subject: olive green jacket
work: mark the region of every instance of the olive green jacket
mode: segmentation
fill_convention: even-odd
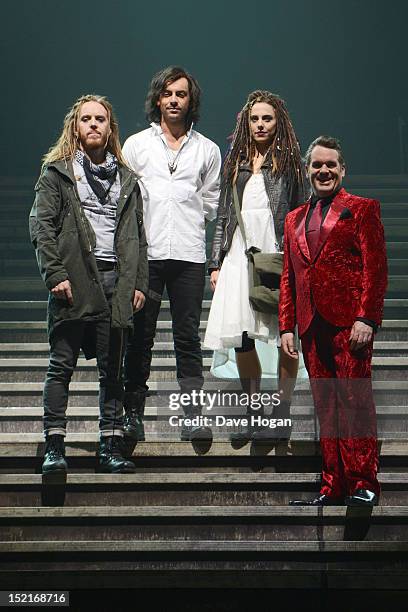
[[[143,204],[136,176],[124,166],[119,166],[121,189],[117,210],[114,244],[117,259],[118,277],[112,301],[112,316],[99,279],[95,257],[93,252],[96,242],[95,234],[84,213],[78,194],[71,162],[59,161],[46,165],[35,187],[36,194],[29,220],[30,235],[36,254],[41,275],[49,291],[61,282],[68,279],[72,285],[73,304],[69,305],[66,300],[57,299],[50,292],[48,303],[48,332],[50,337],[57,325],[66,320],[92,321],[112,317],[112,327],[131,328],[133,316],[132,300],[135,288],[147,294],[148,284],[147,246],[143,222]]]

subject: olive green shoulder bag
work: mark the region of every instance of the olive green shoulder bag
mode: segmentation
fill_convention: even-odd
[[[248,248],[245,230],[240,208],[236,184],[233,187],[233,199],[238,223],[245,245],[245,253],[248,259],[249,285],[249,300],[254,310],[264,313],[272,313],[277,314],[278,310],[280,278],[282,272],[283,262],[283,253],[265,253],[256,247],[252,246]]]

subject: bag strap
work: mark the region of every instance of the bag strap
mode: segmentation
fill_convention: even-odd
[[[248,249],[247,241],[246,236],[245,229],[241,213],[236,185],[235,183],[233,186],[233,198],[237,219],[244,242],[245,246],[245,254],[248,260],[248,278],[249,288],[250,292],[254,286],[259,284],[259,278],[256,273],[254,264],[252,247]],[[255,249],[258,251],[260,249]]]
[[[245,253],[250,260],[254,253],[259,253],[262,251],[258,247],[252,246],[248,246],[246,234],[243,220],[240,208],[238,194],[235,183],[233,186],[233,198],[236,215],[238,223],[245,245]]]
[[[233,198],[235,209],[237,219],[240,229],[245,245],[245,250],[247,253],[248,249],[248,248],[245,230],[240,208],[238,194],[236,185],[234,182],[233,189]]]

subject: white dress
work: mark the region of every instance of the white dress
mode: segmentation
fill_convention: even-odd
[[[254,310],[249,303],[248,262],[245,253],[245,244],[238,224],[235,230],[230,248],[222,264],[212,302],[205,336],[203,344],[208,348],[217,350],[241,347],[243,330],[247,332],[249,337],[276,344],[276,339],[278,332],[277,315],[260,313]],[[251,176],[244,189],[241,213],[245,228],[248,246],[256,246],[264,252],[276,252],[276,241],[274,224],[267,194],[265,190],[263,175],[259,173]]]
[[[214,376],[225,378],[238,378],[234,348],[241,347],[243,330],[247,332],[248,336],[256,341],[256,346],[262,369],[263,377],[277,377],[278,349],[280,342],[277,315],[261,313],[253,309],[249,302],[248,260],[245,254],[245,244],[237,224],[230,248],[222,264],[212,301],[203,346],[214,350],[211,372]],[[245,228],[248,246],[256,246],[264,252],[277,252],[274,223],[264,183],[263,175],[259,173],[251,176],[244,189],[241,213]],[[306,373],[302,359],[300,359],[298,378],[306,377]]]

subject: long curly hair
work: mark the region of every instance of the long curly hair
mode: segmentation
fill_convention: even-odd
[[[188,111],[186,117],[186,127],[190,128],[193,123],[197,123],[199,119],[199,115],[201,92],[200,87],[196,79],[183,68],[178,66],[170,66],[155,74],[152,79],[146,99],[145,104],[145,110],[148,121],[153,122],[160,123],[161,117],[161,113],[157,103],[166,86],[181,78],[186,78],[189,85],[190,102]]]
[[[96,102],[102,105],[107,112],[109,120],[111,132],[106,146],[106,150],[112,153],[122,165],[128,166],[123,156],[119,139],[119,132],[118,123],[114,114],[112,106],[106,97],[92,94],[87,94],[78,98],[65,116],[63,126],[62,132],[57,141],[43,157],[43,165],[60,160],[72,160],[78,147],[78,140],[76,134],[79,115],[82,105],[87,102]]]
[[[285,175],[296,184],[303,184],[302,160],[299,146],[284,100],[277,95],[265,90],[256,90],[250,93],[244,106],[238,115],[237,123],[232,138],[230,149],[224,161],[223,170],[225,178],[229,181],[235,181],[239,165],[243,163],[252,165],[256,150],[255,143],[251,135],[250,124],[250,114],[254,104],[260,102],[269,104],[274,108],[277,122],[275,135],[265,158],[270,165],[271,171],[278,178]]]

